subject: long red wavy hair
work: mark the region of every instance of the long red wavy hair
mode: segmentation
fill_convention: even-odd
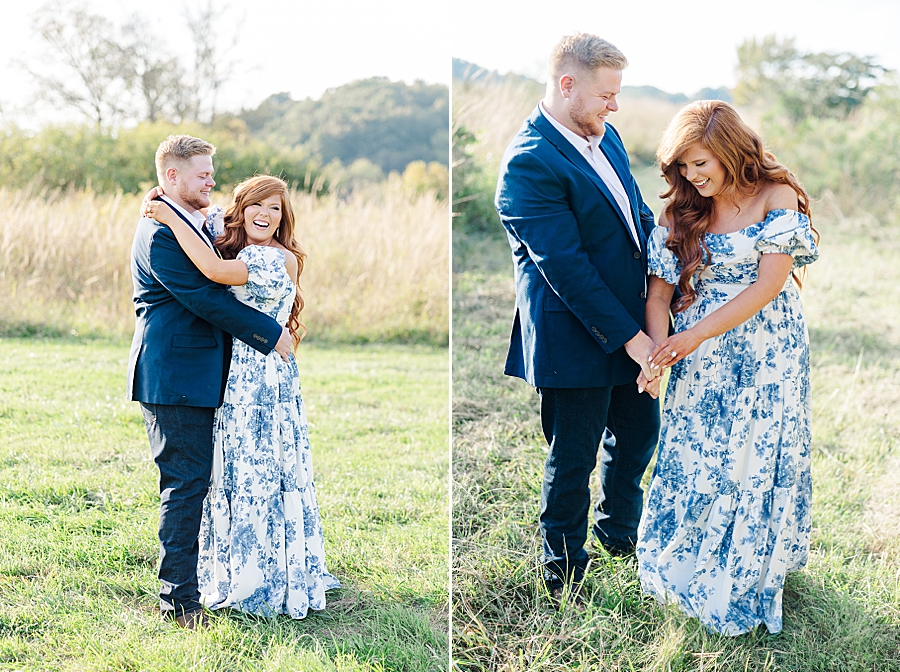
[[[660,196],[667,201],[665,208],[672,223],[665,246],[681,261],[682,269],[677,285],[681,295],[673,307],[673,312],[682,312],[696,299],[696,293],[690,281],[703,259],[704,250],[708,261],[710,255],[704,235],[715,216],[715,200],[704,196],[679,172],[678,160],[692,144],[701,143],[721,162],[725,170],[724,196],[736,201],[739,197],[754,195],[765,182],[788,184],[797,194],[800,213],[810,216],[809,198],[797,178],[766,149],[760,136],[743,121],[732,106],[720,100],[701,100],[687,105],[671,121],[664,134],[657,151],[657,159],[669,188]],[[813,229],[817,241],[818,233]]]
[[[274,195],[280,196],[282,209],[281,219],[274,238],[296,257],[298,264],[298,285],[287,326],[291,334],[295,349],[306,332],[306,328],[299,319],[305,304],[299,285],[299,277],[302,273],[307,255],[294,238],[295,220],[286,183],[282,180],[273,176],[257,175],[244,180],[234,188],[231,202],[224,215],[224,233],[217,239],[216,246],[225,259],[234,259],[241,250],[249,244],[244,227],[244,211],[246,207]]]

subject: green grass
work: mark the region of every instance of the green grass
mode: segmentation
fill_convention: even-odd
[[[454,240],[453,336],[453,665],[456,670],[538,671],[587,670],[596,672],[637,670],[727,672],[788,671],[884,672],[900,669],[900,408],[900,317],[896,289],[900,284],[900,231],[822,219],[814,221],[823,235],[821,259],[810,268],[802,295],[810,325],[812,347],[814,486],[812,550],[807,568],[788,577],[784,595],[784,630],[774,637],[761,628],[737,639],[711,634],[673,608],[662,607],[641,593],[634,560],[595,556],[587,574],[588,608],[585,613],[552,610],[540,580],[537,517],[546,446],[540,431],[537,394],[522,381],[502,374],[514,304],[511,260],[505,240],[459,236]]]
[[[189,632],[159,620],[157,568],[158,473],[152,462],[138,404],[124,400],[128,345],[116,341],[38,340],[0,338],[0,670],[208,670],[401,671],[446,670],[448,662],[447,603],[448,550],[447,349],[410,346],[324,347],[301,346],[298,359],[307,409],[328,565],[345,587],[329,593],[327,609],[295,622],[286,617],[267,620],[240,614],[218,615],[209,631]]]

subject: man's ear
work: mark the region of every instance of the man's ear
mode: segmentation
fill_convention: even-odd
[[[170,167],[166,169],[165,177],[166,175],[166,180],[169,184],[174,186],[176,183],[177,173],[177,169],[174,167]]]
[[[573,76],[565,73],[559,80],[558,86],[560,92],[564,98],[569,98],[575,85],[575,80]]]

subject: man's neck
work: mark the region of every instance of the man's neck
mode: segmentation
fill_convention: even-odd
[[[561,103],[548,98],[544,98],[541,103],[545,112],[551,116],[555,121],[576,135],[589,142],[590,142],[590,136],[584,136],[580,129],[576,127],[567,113],[565,112]]]
[[[577,128],[573,128],[574,125],[566,114],[554,113],[546,98],[541,101],[541,108],[544,114],[546,115],[559,125],[564,127],[565,129],[589,143],[593,137],[598,137],[602,138],[602,136],[586,136]],[[562,119],[568,120],[568,123]]]

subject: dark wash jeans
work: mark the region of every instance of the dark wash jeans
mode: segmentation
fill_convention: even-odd
[[[152,453],[160,473],[160,503],[159,536],[161,547],[159,578],[161,582],[160,607],[163,613],[170,612],[179,615],[200,608],[197,574],[198,552],[198,538],[203,504],[211,478],[213,447],[213,428],[214,408],[149,404],[140,402]]]
[[[541,499],[540,526],[543,543],[544,580],[550,590],[569,582],[582,582],[589,557],[584,547],[587,537],[587,520],[590,503],[589,479],[597,461],[597,455],[607,426],[615,437],[614,445],[609,442],[604,446],[612,458],[605,466],[602,479],[603,499],[597,506],[593,534],[606,547],[622,551],[633,550],[643,505],[643,493],[640,482],[657,444],[660,424],[659,402],[646,393],[638,393],[635,382],[626,385],[594,388],[541,388],[541,423],[550,450],[545,465]]]

